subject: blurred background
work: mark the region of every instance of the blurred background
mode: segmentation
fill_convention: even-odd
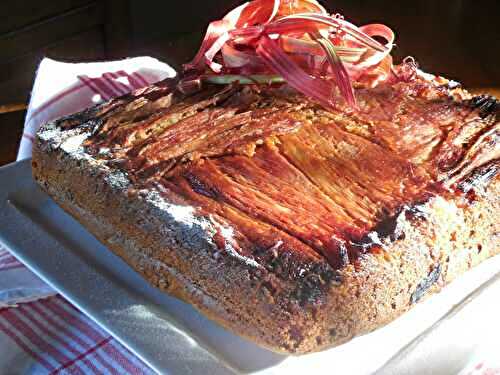
[[[113,59],[132,56],[149,55],[159,58],[176,68],[192,58],[198,47],[207,25],[211,20],[220,18],[229,10],[243,2],[236,0],[108,0],[1,0],[0,5],[0,166],[14,160],[22,131],[25,110],[37,65],[44,56],[67,61],[87,61]],[[424,70],[443,75],[461,82],[467,87],[493,92],[500,84],[500,0],[417,0],[409,1],[387,0],[319,0],[329,11],[341,13],[350,21],[359,25],[381,21],[395,30],[397,47],[393,51],[396,62],[409,55],[413,56]]]

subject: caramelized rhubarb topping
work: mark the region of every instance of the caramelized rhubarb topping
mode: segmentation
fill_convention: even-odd
[[[191,95],[163,89],[159,95],[138,94],[111,104],[99,115],[97,128],[85,144],[87,151],[110,165],[124,170],[136,185],[157,189],[171,201],[196,207],[200,215],[208,217],[220,231],[213,239],[221,249],[254,259],[265,253],[292,252],[317,259],[325,259],[335,268],[341,267],[371,248],[374,230],[381,236],[396,230],[390,224],[403,208],[415,206],[435,195],[458,189],[469,191],[473,182],[490,180],[497,173],[500,156],[500,130],[496,115],[499,107],[490,98],[477,102],[463,94],[464,98],[453,98],[450,90],[429,79],[415,78],[410,81],[379,85],[375,90],[361,88],[354,91],[359,108],[355,113],[348,105],[328,111],[286,86],[213,86]]]

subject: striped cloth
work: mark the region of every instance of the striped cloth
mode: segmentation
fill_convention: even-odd
[[[0,248],[0,271],[6,271],[18,269],[24,267],[19,261],[6,250],[1,247]]]
[[[5,249],[0,246],[0,374],[152,374],[152,370],[128,350],[79,311],[21,264]],[[174,71],[167,65],[149,57],[143,57],[119,61],[100,63],[68,64],[46,59],[41,62],[34,85],[26,117],[24,131],[18,155],[18,160],[30,157],[35,132],[41,124],[142,87],[174,75]]]
[[[153,374],[154,372],[124,347],[63,298],[57,295],[7,308],[0,308],[0,374]],[[0,247],[0,275],[12,270],[25,268],[6,250]]]
[[[100,63],[64,63],[45,58],[41,63],[38,69],[29,104],[22,138],[18,154],[18,160],[31,157],[31,147],[34,135],[41,124],[62,116],[74,113],[95,104],[146,86],[152,83],[175,75],[175,71],[168,65],[150,57],[140,57],[130,59]]]

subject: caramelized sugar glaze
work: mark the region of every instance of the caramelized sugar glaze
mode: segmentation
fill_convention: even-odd
[[[285,86],[209,86],[191,95],[184,95],[173,88],[176,82],[168,81],[102,105],[85,144],[86,152],[126,172],[137,188],[158,189],[170,202],[195,206],[200,214],[210,218],[219,230],[214,240],[221,249],[235,251],[245,257],[258,258],[262,252],[295,251],[317,259],[326,259],[333,268],[337,269],[379,246],[383,240],[397,237],[395,222],[398,216],[417,214],[416,207],[436,195],[463,194],[495,177],[499,169],[500,147],[500,126],[497,121],[498,101],[489,97],[471,97],[463,90],[454,88],[446,81],[414,77],[410,80],[387,83],[374,89],[357,88],[355,92],[359,108],[355,111],[340,103],[336,111],[328,111]],[[64,128],[76,125],[64,122]]]

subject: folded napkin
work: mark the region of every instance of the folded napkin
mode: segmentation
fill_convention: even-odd
[[[150,57],[139,57],[117,61],[86,63],[65,63],[45,58],[41,63],[38,69],[26,117],[23,136],[20,146],[17,159],[20,160],[31,157],[31,148],[34,135],[40,125],[59,117],[73,113],[106,100],[122,95],[166,78],[175,76],[175,71],[168,65]]]
[[[138,57],[118,61],[85,63],[66,63],[53,60],[47,58],[42,60],[37,72],[25,121],[23,134],[18,154],[17,160],[29,158],[35,134],[40,125],[59,117],[73,113],[106,100],[119,96],[161,80],[176,75],[175,71],[168,65],[150,57]],[[21,264],[4,249],[0,245],[0,308],[47,297],[56,294],[53,290]]]

